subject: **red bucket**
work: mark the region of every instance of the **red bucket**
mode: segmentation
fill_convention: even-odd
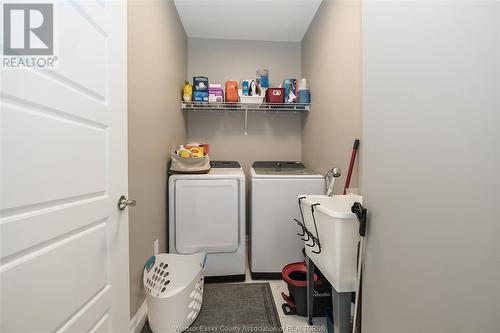
[[[286,303],[282,304],[282,309],[286,315],[290,315],[295,314],[301,316],[307,316],[307,280],[306,282],[307,268],[305,262],[299,262],[286,265],[282,270],[282,278],[288,284],[289,296],[282,292],[282,297]],[[331,307],[332,302],[331,295],[331,284],[324,278],[315,273],[313,278],[314,284],[313,299],[314,297],[313,308],[313,316],[325,316],[325,307]]]
[[[266,91],[266,102],[271,103],[284,103],[284,95],[285,93],[284,88],[268,88]]]

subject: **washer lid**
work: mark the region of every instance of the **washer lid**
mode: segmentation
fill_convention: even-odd
[[[318,174],[307,168],[299,161],[257,161],[252,164],[252,167],[256,175],[266,175],[289,176],[307,176],[316,175]]]
[[[239,162],[237,161],[212,161],[211,160],[210,165],[212,168],[240,168],[241,166]]]

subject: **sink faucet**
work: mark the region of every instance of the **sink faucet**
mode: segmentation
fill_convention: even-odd
[[[327,172],[325,176],[327,189],[326,190],[326,195],[328,196],[332,196],[333,194],[333,190],[336,178],[340,177],[341,173],[340,169],[338,168],[332,168],[327,171]]]

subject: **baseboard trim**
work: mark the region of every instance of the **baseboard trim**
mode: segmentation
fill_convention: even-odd
[[[148,312],[146,300],[144,300],[144,301],[133,317],[130,321],[130,333],[140,333],[147,320],[147,314]]]

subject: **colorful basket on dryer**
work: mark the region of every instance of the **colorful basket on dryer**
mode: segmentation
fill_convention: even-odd
[[[202,305],[204,280],[203,274],[206,257],[206,253],[198,253],[190,255],[170,254],[159,254],[151,257],[145,265],[143,276],[143,281],[147,297],[149,326],[154,333],[181,332],[188,328],[198,316]]]

